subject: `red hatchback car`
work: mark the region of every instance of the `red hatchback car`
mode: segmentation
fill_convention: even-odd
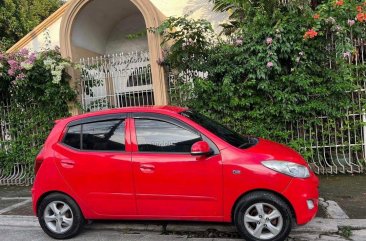
[[[316,215],[318,207],[318,179],[301,156],[290,148],[264,139],[242,136],[200,114],[185,108],[167,106],[163,107],[142,107],[108,110],[71,117],[57,121],[35,163],[36,178],[32,191],[34,210],[44,231],[53,238],[61,239],[73,237],[80,231],[85,220],[184,220],[234,223],[242,237],[249,241],[259,241],[266,240],[275,241],[284,240],[289,234],[293,224],[301,225],[307,223]]]

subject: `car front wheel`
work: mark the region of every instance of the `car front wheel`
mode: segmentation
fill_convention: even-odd
[[[45,233],[46,233],[51,237],[57,239],[67,239],[73,237],[79,233],[84,223],[84,219],[80,210],[78,206],[73,199],[63,194],[58,193],[54,193],[45,197],[41,202],[39,206],[37,215],[41,226]]]
[[[254,192],[243,197],[236,206],[234,213],[234,221],[237,228],[242,237],[247,241],[284,241],[288,236],[292,227],[292,218],[291,211],[287,203],[277,196],[268,192]]]

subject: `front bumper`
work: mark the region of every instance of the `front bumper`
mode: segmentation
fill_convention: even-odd
[[[313,219],[316,215],[318,210],[318,205],[319,191],[318,193],[319,182],[318,178],[312,172],[311,177],[304,179],[294,178],[284,192],[282,193],[288,200],[291,203],[295,213],[296,219],[298,225],[303,225],[307,223]],[[313,203],[313,209],[311,207],[310,203]]]

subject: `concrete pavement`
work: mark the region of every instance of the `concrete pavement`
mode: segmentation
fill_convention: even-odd
[[[85,226],[85,230],[73,240],[128,240],[148,240],[153,241],[178,240],[209,241],[240,240],[238,234],[233,226],[225,224],[181,222],[94,222]],[[32,214],[29,189],[17,187],[0,188],[0,241],[37,240],[41,241],[46,240],[52,240],[41,229],[36,218]],[[348,215],[340,208],[336,202],[320,199],[321,213],[318,217],[306,226],[298,227],[293,230],[288,241],[307,241],[311,240],[328,241],[343,241],[347,240],[362,241],[366,241],[366,219],[348,219]],[[359,217],[365,218],[364,214]]]
[[[234,227],[230,225],[206,223],[169,223],[165,224],[153,222],[95,222],[87,225],[82,233],[72,240],[104,240],[108,241],[119,240],[139,240],[160,241],[171,240],[210,241],[239,240]],[[289,241],[307,241],[311,240],[328,241],[344,241],[348,240],[359,241],[366,241],[366,219],[345,219],[341,220],[317,218],[305,226],[295,228],[290,236]],[[27,216],[0,216],[0,240],[8,241],[21,241],[25,240],[38,241],[46,241],[51,240],[41,229],[36,218]],[[198,238],[203,236],[211,238]]]

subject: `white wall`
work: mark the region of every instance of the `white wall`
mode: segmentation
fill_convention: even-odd
[[[105,54],[108,40],[116,26],[120,23],[121,20],[140,12],[132,2],[123,0],[94,0],[89,3],[81,10],[76,19],[72,31],[72,43],[76,46],[100,54]],[[133,25],[133,22],[127,24]]]
[[[112,31],[107,41],[106,54],[121,53],[127,53],[135,51],[148,51],[148,44],[146,35],[136,38],[132,39],[128,39],[128,34],[133,34],[145,32],[146,34],[146,27],[145,22],[143,17],[141,13],[136,13],[121,20],[115,27]]]
[[[37,36],[29,43],[24,47],[26,48],[33,52],[39,52],[44,50],[48,48],[53,49],[60,46],[60,36],[59,38],[60,32],[60,27],[62,18],[58,20],[49,27],[44,31]]]
[[[146,38],[131,40],[126,39],[126,35],[140,32],[145,26],[143,19],[137,8],[129,1],[125,0],[92,0],[80,13],[78,17],[72,33],[72,42],[77,46],[93,52],[101,54],[117,52],[129,52],[139,50],[147,50]],[[150,0],[161,13],[166,16],[182,16],[187,15],[196,19],[201,18],[209,20],[218,32],[222,30],[218,25],[227,19],[227,13],[215,13],[211,11],[213,5],[207,0]],[[60,18],[45,31],[34,38],[26,47],[34,51],[42,51],[48,45],[52,49],[60,45],[60,27],[62,18]],[[50,43],[46,45],[46,38],[49,38]]]
[[[195,19],[205,19],[211,22],[216,32],[220,32],[222,27],[218,26],[229,18],[227,13],[218,13],[212,11],[213,4],[207,0],[150,0],[154,5],[158,9],[166,16],[182,16],[187,15]]]

